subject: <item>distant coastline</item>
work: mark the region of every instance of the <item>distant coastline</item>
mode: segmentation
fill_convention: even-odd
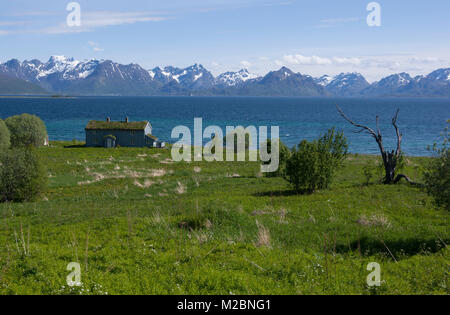
[[[0,95],[0,98],[46,98],[53,99],[60,98],[64,99],[64,98],[68,99],[72,98],[76,98],[79,96],[68,96],[50,95],[22,95],[18,94],[20,95]]]

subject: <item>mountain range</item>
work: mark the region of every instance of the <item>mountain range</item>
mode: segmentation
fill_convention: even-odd
[[[336,76],[325,75],[319,78],[294,72],[285,67],[262,76],[253,75],[246,68],[236,72],[227,72],[214,77],[211,72],[199,64],[183,68],[168,66],[163,68],[145,69],[136,64],[123,65],[109,60],[94,60],[80,61],[62,56],[53,56],[45,63],[35,59],[21,62],[16,58],[0,64],[0,94],[53,94],[76,95],[112,95],[135,96],[166,95],[201,95],[234,96],[327,96],[350,97],[382,97],[397,96],[420,97],[450,97],[450,68],[436,70],[425,76],[412,77],[406,73],[393,74],[371,84],[360,73],[342,73]]]

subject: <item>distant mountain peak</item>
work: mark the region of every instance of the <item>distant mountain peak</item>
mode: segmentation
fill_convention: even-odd
[[[258,76],[254,74],[252,74],[246,69],[242,69],[236,72],[226,72],[219,75],[216,79],[216,83],[217,85],[226,87],[227,86],[235,86],[241,84],[250,80],[258,78]]]
[[[288,68],[284,66],[277,71],[279,73],[285,76],[286,77],[290,76],[294,74],[294,72]]]
[[[195,64],[188,67],[186,69],[196,70],[201,71],[201,70],[205,70],[205,67],[204,69],[203,65],[196,63]]]
[[[62,55],[53,55],[49,58],[48,62],[63,62],[67,61],[71,62],[75,60],[74,59],[73,57],[67,58],[66,56]]]
[[[346,73],[341,73],[333,77],[327,76],[323,76],[319,79],[315,79],[316,83],[325,86],[332,94],[342,96],[350,96],[355,95],[366,88],[370,85],[364,77],[364,76],[357,72],[350,72]]]

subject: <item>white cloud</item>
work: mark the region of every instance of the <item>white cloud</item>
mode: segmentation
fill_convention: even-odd
[[[423,64],[438,63],[442,61],[441,59],[434,57],[414,57],[409,60],[409,62],[415,64]]]
[[[128,24],[132,24],[140,22],[158,22],[163,21],[167,19],[166,17],[154,16],[151,15],[151,12],[102,12],[87,12],[83,14],[81,22],[83,27],[92,28],[110,26]]]
[[[334,63],[340,65],[354,65],[356,66],[361,64],[361,59],[354,57],[349,58],[345,57],[334,57],[333,60]]]
[[[254,65],[252,69],[260,69],[260,75],[279,67],[284,66],[291,68],[291,70],[319,77],[325,74],[332,75],[336,75],[343,72],[358,72],[364,75],[369,82],[376,81],[383,77],[396,73],[406,72],[413,76],[418,75],[425,75],[437,68],[442,68],[450,66],[450,60],[441,56],[435,56],[431,55],[420,56],[408,54],[363,55],[357,56],[328,56],[293,54],[286,54],[279,58],[275,58],[268,62],[263,61],[259,59],[259,63]]]
[[[283,59],[286,63],[294,65],[299,65],[297,64],[306,65],[329,65],[333,62],[329,59],[316,56],[305,56],[298,54],[294,55],[287,55],[283,56]]]
[[[92,41],[88,41],[89,46],[91,46],[94,52],[100,52],[104,51],[104,49],[99,47],[99,43]]]
[[[247,67],[251,67],[252,65],[251,63],[245,60],[244,60],[240,62],[240,65],[247,68]]]
[[[345,25],[343,24],[354,23],[359,22],[363,20],[362,18],[358,17],[350,17],[346,18],[339,18],[325,19],[321,20],[319,24],[315,26],[317,27],[315,28],[330,28]]]
[[[168,17],[158,16],[151,12],[121,12],[99,11],[86,12],[82,11],[81,18],[81,26],[77,27],[70,27],[65,23],[51,25],[47,22],[42,20],[35,20],[34,23],[42,26],[38,27],[21,29],[17,28],[8,30],[6,34],[4,30],[0,35],[13,34],[35,33],[40,34],[60,34],[75,33],[90,32],[94,31],[98,28],[130,24],[150,22],[160,22],[169,19]]]
[[[0,21],[0,26],[13,26],[24,25],[30,23],[27,21]]]

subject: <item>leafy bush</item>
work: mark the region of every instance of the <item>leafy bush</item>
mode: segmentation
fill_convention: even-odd
[[[10,134],[9,130],[6,125],[4,121],[0,119],[0,151],[9,148],[10,144]]]
[[[291,151],[289,149],[282,141],[278,139],[277,142],[279,142],[279,167],[277,171],[264,173],[266,177],[284,177],[286,173],[286,166],[287,162],[291,155]],[[271,149],[272,145],[271,140],[267,140],[267,150],[269,154],[273,151]],[[270,164],[270,160],[269,162],[264,162],[264,164]]]
[[[44,145],[45,141],[47,137],[47,132],[46,127],[43,121],[38,117],[34,115],[26,114],[21,114],[23,115],[18,115],[7,118],[5,122],[11,134],[11,146],[26,146],[31,145],[37,147]]]
[[[286,166],[286,174],[285,178],[292,184],[297,192],[311,193],[319,189],[323,189],[328,187],[336,170],[341,166],[347,154],[348,146],[347,141],[342,132],[337,132],[333,128],[320,138],[311,142],[304,140],[293,150],[292,154],[288,160]]]
[[[426,190],[434,199],[437,206],[441,206],[450,211],[450,149],[448,148],[449,140],[449,130],[447,126],[444,132],[444,140],[442,145],[439,149],[436,143],[433,147],[433,150],[436,156],[434,157],[426,168],[424,174],[424,179]]]
[[[35,149],[31,147],[24,147],[12,148],[0,153],[0,201],[29,201],[34,199],[45,190],[47,183],[47,174],[43,164]]]

